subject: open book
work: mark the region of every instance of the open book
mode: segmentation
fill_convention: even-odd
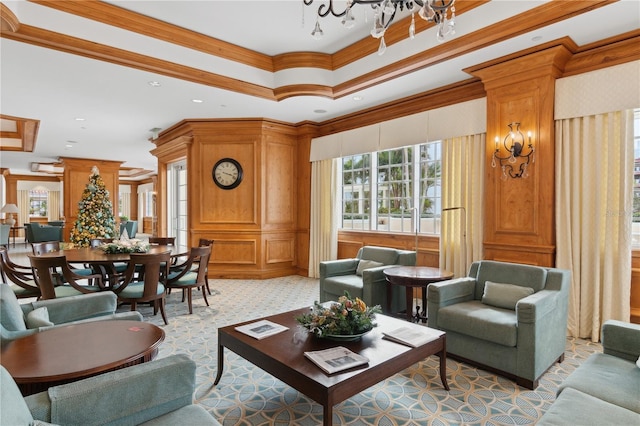
[[[326,372],[330,374],[358,366],[367,364],[369,359],[344,347],[340,346],[324,350],[304,352],[304,355]]]
[[[424,327],[418,329],[411,327],[400,327],[400,328],[387,332],[383,332],[383,335],[388,339],[408,346],[415,347],[419,346],[439,338],[442,333],[438,330],[431,329]]]
[[[234,328],[238,331],[248,335],[257,339],[262,339],[269,336],[279,333],[283,331],[288,330],[288,327],[266,320],[262,320]]]

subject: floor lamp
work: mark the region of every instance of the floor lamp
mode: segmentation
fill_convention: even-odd
[[[463,265],[465,270],[464,273],[466,273],[467,264],[466,245],[466,209],[461,206],[459,207],[455,207],[443,208],[442,210],[443,214],[444,212],[460,210],[462,211],[461,223],[462,233],[462,239],[461,250],[463,261]]]

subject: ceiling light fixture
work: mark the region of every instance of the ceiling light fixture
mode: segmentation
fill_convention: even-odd
[[[192,99],[192,102],[195,103],[203,103],[203,100],[199,99]]]
[[[414,16],[416,11],[423,20],[434,23],[437,28],[437,40],[442,43],[446,36],[455,34],[455,0],[347,0],[345,10],[338,13],[334,8],[334,1],[330,0],[327,2],[323,1],[316,10],[318,14],[314,28],[311,34],[315,39],[321,39],[324,33],[320,26],[320,18],[324,18],[330,14],[336,17],[342,17],[342,23],[345,28],[353,28],[355,24],[355,18],[352,10],[353,6],[358,4],[371,6],[374,12],[373,27],[371,31],[372,38],[380,39],[378,54],[382,55],[386,49],[384,34],[394,19],[398,10],[402,11],[406,8],[411,14],[411,23],[409,27],[409,36],[412,40],[415,35],[415,21]],[[310,6],[315,0],[303,0],[304,4]],[[451,11],[450,18],[446,18],[450,9]]]

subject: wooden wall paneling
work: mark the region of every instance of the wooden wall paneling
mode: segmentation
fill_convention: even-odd
[[[297,233],[296,234],[296,256],[297,274],[304,276],[309,276],[310,223],[311,207],[311,169],[310,154],[311,140],[318,135],[318,126],[310,123],[306,123],[297,127],[297,136],[296,166],[297,178],[294,188],[296,200],[295,203],[297,209],[296,214]]]
[[[632,252],[632,274],[631,279],[630,302],[630,320],[631,322],[640,324],[640,251],[636,250]]]

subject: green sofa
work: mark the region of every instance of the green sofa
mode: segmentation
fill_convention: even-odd
[[[84,426],[101,425],[145,425],[149,426],[190,425],[220,425],[203,407],[193,403],[196,365],[186,354],[179,354],[103,374],[68,384],[51,387],[46,391],[23,397],[13,379],[4,368],[0,366],[0,425],[80,425]]]
[[[27,242],[31,243],[38,242],[59,241],[63,241],[63,227],[59,226],[45,225],[37,223],[24,223],[25,226]]]
[[[430,284],[428,288],[428,326],[447,332],[447,353],[459,359],[513,379],[521,386],[531,389],[537,388],[539,378],[554,362],[563,360],[566,341],[568,298],[571,273],[566,270],[503,262],[485,260],[472,263],[467,277]]]
[[[604,322],[602,329],[602,339],[603,353],[593,354],[568,377],[559,387],[556,400],[538,422],[537,426],[584,425],[612,426],[627,425],[640,425],[640,325],[612,320]]]
[[[319,266],[320,280],[320,302],[335,301],[347,291],[353,297],[358,297],[370,306],[380,305],[382,309],[386,307],[387,293],[387,283],[383,270],[388,267],[400,265],[407,266],[414,266],[416,262],[416,252],[383,247],[367,246],[360,248],[355,258],[321,262]],[[392,312],[399,312],[406,309],[405,287],[395,286],[391,306]]]

